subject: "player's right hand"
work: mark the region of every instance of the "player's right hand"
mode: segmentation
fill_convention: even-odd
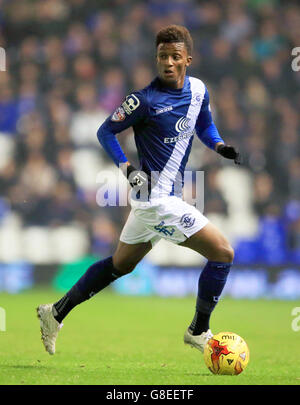
[[[142,171],[138,170],[133,166],[132,165],[128,165],[127,168],[127,178],[131,187],[136,188],[142,188],[146,185],[148,185],[148,177],[146,173]]]

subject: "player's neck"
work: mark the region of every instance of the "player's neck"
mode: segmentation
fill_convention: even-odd
[[[164,88],[167,88],[171,90],[180,90],[184,87],[185,79],[185,75],[184,77],[175,82],[167,82],[160,78],[159,79],[159,80]]]

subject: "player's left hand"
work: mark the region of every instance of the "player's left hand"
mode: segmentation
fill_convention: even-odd
[[[230,159],[234,160],[234,163],[240,165],[242,162],[241,156],[239,152],[235,149],[235,147],[228,145],[222,144],[217,147],[217,153],[228,159]]]

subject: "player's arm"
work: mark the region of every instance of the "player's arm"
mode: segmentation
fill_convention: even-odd
[[[100,127],[97,132],[97,138],[104,149],[118,167],[122,168],[122,171],[127,178],[132,186],[141,186],[147,179],[144,173],[134,168],[130,163],[124,153],[115,135],[142,121],[146,117],[148,109],[147,103],[144,97],[139,94],[134,93],[127,96],[125,100],[120,107],[117,108],[114,113],[110,115]]]
[[[209,94],[206,88],[204,99],[202,105],[196,124],[195,128],[197,135],[202,142],[209,148],[215,151],[220,154],[224,157],[229,159],[233,159],[236,164],[241,164],[240,155],[238,151],[232,146],[226,145],[224,141],[221,137],[216,126],[213,121],[209,103]]]

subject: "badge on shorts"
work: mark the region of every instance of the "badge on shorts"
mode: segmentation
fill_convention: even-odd
[[[193,215],[189,213],[186,213],[188,214],[184,214],[181,218],[180,223],[184,228],[189,228],[193,226],[195,222],[195,218],[191,216]]]
[[[111,121],[115,122],[119,122],[124,120],[126,115],[125,114],[124,108],[121,106],[116,109],[111,118]]]
[[[165,234],[167,236],[172,236],[175,231],[175,229],[174,227],[166,226],[164,221],[162,221],[156,226],[154,226],[154,229],[161,233]]]

